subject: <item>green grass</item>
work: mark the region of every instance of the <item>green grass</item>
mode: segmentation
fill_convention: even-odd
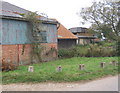
[[[83,57],[73,57],[75,58],[63,59],[54,61],[43,63],[37,64],[33,64],[34,68],[34,72],[28,72],[28,66],[20,66],[19,69],[12,71],[6,72],[2,72],[2,82],[3,84],[14,83],[25,83],[34,82],[32,83],[45,82],[49,81],[52,82],[71,82],[85,80],[90,80],[102,77],[108,75],[116,75],[118,72],[118,66],[116,66],[116,67],[109,64],[112,60],[114,60],[118,61],[118,57],[93,57],[89,58]],[[107,67],[103,69],[101,68],[100,67],[100,62],[107,62]],[[56,66],[59,66],[57,65],[61,65],[63,69],[62,72],[56,72]],[[79,69],[79,64],[85,64],[85,70],[81,71]]]

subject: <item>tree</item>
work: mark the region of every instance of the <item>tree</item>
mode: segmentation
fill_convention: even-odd
[[[115,40],[118,38],[119,34],[119,27],[117,26],[118,22],[118,4],[115,2],[109,2],[105,0],[106,1],[94,2],[93,2],[92,6],[86,8],[82,8],[79,14],[80,16],[81,18],[82,16],[83,22],[81,23],[85,23],[87,22],[92,23],[92,27],[90,28],[92,28],[96,31],[98,31],[102,33],[104,33],[105,36],[107,36],[107,38]]]

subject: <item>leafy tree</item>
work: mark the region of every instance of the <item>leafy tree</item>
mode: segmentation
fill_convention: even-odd
[[[118,20],[118,4],[115,2],[109,2],[105,0],[103,1],[97,2],[93,2],[92,6],[86,8],[82,8],[79,14],[80,17],[82,17],[83,21],[82,23],[86,23],[87,22],[92,23],[92,24],[91,28],[95,31],[102,33],[104,33],[104,34],[107,38],[115,40],[118,39],[119,35],[119,31]]]

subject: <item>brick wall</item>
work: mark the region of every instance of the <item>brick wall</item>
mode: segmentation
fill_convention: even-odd
[[[17,65],[25,64],[29,64],[30,62],[30,52],[31,48],[30,50],[30,45],[25,45],[24,54],[25,55],[22,55],[23,47],[23,45],[2,45],[2,60],[4,57],[6,63],[7,62],[11,62]]]
[[[45,43],[43,44],[42,44],[44,48],[43,52],[42,53],[42,59],[43,61],[47,61],[54,60],[58,58],[57,49],[58,51],[57,43]],[[56,51],[52,51],[52,49],[56,49]]]
[[[1,52],[0,50],[1,54],[0,57],[3,59],[4,58],[6,62],[11,62],[17,65],[22,65],[31,64],[31,62],[35,63],[39,61],[38,60],[37,58],[33,60],[32,58],[31,51],[31,45],[29,44],[24,45],[20,44],[16,45],[1,45],[0,47],[2,47]],[[44,61],[48,61],[53,60],[57,58],[57,52],[55,51],[51,52],[53,53],[48,53],[47,55],[47,51],[48,52],[52,49],[50,48],[55,48],[57,51],[57,44],[55,43],[49,43],[51,44],[45,43],[47,44],[42,44],[44,48],[43,52],[42,53],[42,60]],[[23,51],[24,48],[24,53]]]

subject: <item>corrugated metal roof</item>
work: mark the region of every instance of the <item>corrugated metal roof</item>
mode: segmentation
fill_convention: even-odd
[[[79,27],[76,27],[68,29],[73,33],[82,32],[87,32],[87,28]]]
[[[60,23],[60,27],[58,29],[58,39],[77,39],[77,37],[66,28],[61,24]]]
[[[0,10],[0,16],[14,17],[18,17],[21,18],[24,17],[19,14],[26,14],[31,11],[24,9],[17,6],[4,1],[0,1],[0,3],[2,6],[2,8]],[[43,16],[38,19],[45,21],[54,22],[56,21],[51,19],[50,19]]]
[[[87,28],[81,27],[73,27],[75,28],[70,28],[70,31],[73,33],[80,33],[76,36],[79,38],[87,38],[85,39],[89,38],[93,39],[98,38],[92,34],[90,34]],[[82,34],[82,32],[83,32],[83,33]]]
[[[8,16],[19,17],[23,17],[19,14],[22,13],[20,14],[24,14],[28,12],[29,12],[29,11],[14,5],[4,1],[0,1],[0,2],[2,5],[2,9],[0,9],[1,12],[2,10],[2,15],[4,16]]]

